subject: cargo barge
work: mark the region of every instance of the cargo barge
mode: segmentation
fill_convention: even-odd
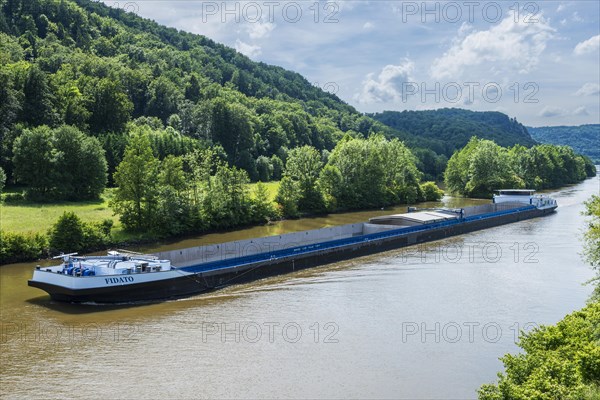
[[[78,256],[74,254],[62,255],[63,263],[53,267],[36,267],[29,285],[47,291],[53,300],[69,302],[117,303],[160,300],[188,296],[221,288],[226,286],[361,256],[399,248],[550,214],[558,207],[556,201],[546,195],[535,195],[534,190],[501,190],[493,199],[492,204],[454,209],[439,208],[419,210],[410,207],[407,213],[372,218],[367,222],[332,227],[260,238],[229,242],[146,255],[121,251],[110,251],[107,256]]]

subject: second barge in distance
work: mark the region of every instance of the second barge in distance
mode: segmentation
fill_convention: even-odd
[[[351,224],[267,237],[236,241],[145,255],[112,251],[106,256],[89,256],[63,255],[63,264],[53,267],[37,267],[28,285],[45,290],[54,300],[72,302],[117,303],[167,299],[192,295],[240,283],[361,256],[435,240],[549,214],[557,208],[556,200],[544,195],[535,195],[534,190],[501,190],[495,195],[491,204],[455,209],[444,208],[421,210],[410,208],[408,213],[371,218],[368,222]]]

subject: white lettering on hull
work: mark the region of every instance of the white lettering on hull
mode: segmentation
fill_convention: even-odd
[[[129,283],[134,282],[134,278],[131,276],[127,276],[125,277],[117,277],[105,278],[105,284],[125,283]]]

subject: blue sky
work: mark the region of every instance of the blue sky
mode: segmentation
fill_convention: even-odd
[[[168,1],[154,0],[120,1],[104,0],[108,5],[127,9],[165,25],[203,35],[236,49],[254,60],[277,65],[299,72],[316,85],[333,92],[360,111],[411,110],[459,107],[477,111],[490,110],[502,111],[530,126],[600,123],[600,1],[483,2],[479,1],[436,2],[410,1],[242,1]]]

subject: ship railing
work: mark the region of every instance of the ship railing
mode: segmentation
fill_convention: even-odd
[[[117,249],[116,251],[119,255],[133,257],[141,259],[156,260],[158,259],[158,257],[153,255],[148,254],[129,250]]]
[[[268,261],[283,259],[309,253],[354,245],[358,245],[375,240],[387,239],[401,236],[416,232],[447,227],[468,222],[483,220],[500,216],[513,214],[529,210],[535,209],[535,206],[528,205],[522,207],[490,213],[477,215],[453,220],[433,223],[417,226],[402,228],[343,239],[339,239],[285,249],[239,257],[235,257],[223,260],[202,263],[195,265],[179,268],[182,270],[196,273]]]

